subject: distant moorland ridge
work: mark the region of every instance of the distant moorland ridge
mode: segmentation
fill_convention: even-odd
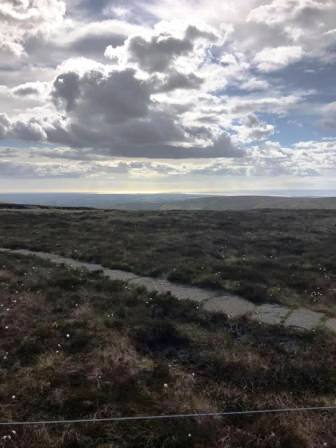
[[[204,196],[177,194],[133,195],[95,194],[72,194],[20,194],[6,195],[0,194],[0,208],[42,208],[86,208],[132,210],[150,210],[154,211],[165,210],[242,210],[265,209],[315,209],[336,210],[336,197],[307,197],[263,196]]]
[[[162,205],[161,210],[238,210],[261,209],[329,209],[333,210],[336,209],[336,198],[334,197],[313,198],[305,197],[284,197],[262,196],[214,196],[210,197],[183,200]]]

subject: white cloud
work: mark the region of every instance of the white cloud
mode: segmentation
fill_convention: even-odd
[[[331,86],[316,86],[314,92],[307,87],[312,72],[302,71],[303,90],[300,79],[288,75],[297,69],[296,62],[323,71],[326,63],[331,65],[335,59],[336,40],[335,25],[336,3],[332,0],[213,0],[209,2],[190,0],[153,0],[149,2],[135,0],[123,5],[99,1],[102,10],[95,16],[98,4],[87,2],[91,16],[79,12],[81,1],[67,2],[67,14],[63,0],[2,0],[0,7],[0,105],[0,138],[16,138],[30,145],[34,142],[63,146],[63,154],[59,147],[49,159],[71,160],[74,175],[102,173],[106,175],[127,173],[134,177],[213,173],[217,175],[273,175],[283,173],[298,176],[325,172],[335,161],[333,148],[327,148],[316,142],[307,148],[303,142],[288,148],[268,142],[275,135],[281,137],[277,130],[278,120],[299,110],[321,116],[321,122],[326,132],[335,129],[335,103],[325,104],[323,98],[312,103],[309,96],[325,89],[330,102]],[[30,154],[37,166],[43,156],[40,148],[33,148]],[[108,164],[114,157],[133,158],[133,163]],[[83,170],[79,163],[85,160],[92,170]],[[173,159],[186,159],[185,164],[174,164]],[[152,159],[169,159],[169,163],[159,163]],[[53,172],[49,164],[43,172]],[[17,162],[19,173],[25,170]],[[199,158],[202,166],[192,163]]]
[[[268,89],[270,86],[268,82],[266,80],[254,78],[253,77],[248,79],[239,85],[240,89],[248,91],[256,91],[260,90],[264,91]]]
[[[63,22],[66,7],[64,0],[33,0],[29,1],[23,0],[2,0],[0,7],[0,18],[1,22],[0,39],[0,55],[1,59],[10,54],[13,58],[20,58],[26,55],[25,47],[25,43],[29,37],[41,35],[46,35]]]
[[[298,24],[307,25],[319,21],[321,17],[335,10],[335,4],[333,0],[274,0],[262,4],[251,10],[246,21],[250,21],[260,23],[265,23],[269,25],[276,25],[290,22],[294,22]]]
[[[252,143],[252,142],[265,140],[271,137],[274,133],[274,126],[265,122],[259,120],[255,114],[249,114],[241,120],[239,124],[235,126],[237,134],[233,140],[247,143]]]
[[[258,70],[264,72],[269,72],[281,69],[292,63],[296,62],[302,58],[303,54],[302,48],[299,46],[283,46],[274,48],[268,47],[264,48],[264,49],[255,55],[254,62]]]
[[[43,98],[45,99],[49,92],[49,84],[45,82],[36,81],[34,82],[29,82],[18,85],[11,89],[12,93],[16,96],[21,97],[34,97]]]
[[[252,25],[259,26],[261,30],[267,27],[275,34],[282,32],[282,42],[278,41],[278,46],[283,45],[285,38],[289,44],[301,46],[303,52],[311,57],[325,58],[330,44],[335,42],[335,37],[327,32],[334,27],[336,11],[336,3],[332,0],[273,0],[262,4],[251,10],[247,19],[247,23]]]

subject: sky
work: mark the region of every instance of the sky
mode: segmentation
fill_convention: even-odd
[[[175,192],[246,193],[284,191],[294,194],[315,191],[336,195],[336,0],[119,0],[0,0],[0,192],[85,192],[114,193]]]

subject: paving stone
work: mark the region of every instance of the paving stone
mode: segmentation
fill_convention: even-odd
[[[290,310],[289,308],[274,304],[264,304],[260,306],[257,306],[254,312],[251,316],[252,319],[265,324],[273,325],[277,325],[281,324],[284,318],[289,314]]]
[[[118,280],[128,282],[132,280],[137,278],[138,277],[134,274],[130,272],[119,270],[104,268],[103,270],[103,274],[111,280]]]
[[[247,300],[238,297],[236,296],[226,295],[224,296],[216,297],[212,299],[205,303],[204,308],[207,311],[213,312],[222,313],[226,314],[229,318],[233,318],[243,316],[249,314],[255,310],[255,305]]]
[[[304,308],[300,308],[293,311],[288,317],[284,323],[284,327],[292,327],[304,330],[312,330],[316,328],[320,324],[321,320],[324,316],[322,313],[315,312]]]
[[[336,318],[329,318],[331,319],[327,319],[325,323],[325,327],[329,330],[335,333],[336,333]]]
[[[149,290],[156,291],[160,293],[169,293],[173,296],[180,300],[191,300],[197,302],[201,302],[210,298],[216,293],[195,287],[187,287],[180,285],[175,284],[167,280],[158,279],[154,279],[149,277],[138,277],[133,280],[129,281],[131,285],[137,285],[142,286]]]
[[[280,324],[285,317],[284,327],[292,327],[304,330],[312,330],[317,327],[325,316],[321,313],[302,308],[292,311],[286,319],[289,309],[280,305],[270,304],[265,304],[257,307],[252,303],[237,296],[227,294],[218,297],[216,292],[206,290],[195,287],[189,287],[175,284],[167,280],[158,279],[147,277],[141,277],[129,272],[105,268],[98,264],[83,262],[58,255],[49,253],[32,251],[25,249],[19,249],[15,250],[0,248],[0,252],[34,256],[60,264],[79,269],[86,269],[92,272],[101,271],[110,279],[130,282],[130,284],[143,286],[147,289],[161,293],[170,293],[178,299],[189,299],[196,302],[202,302],[206,301],[203,308],[208,311],[223,313],[232,318],[248,315],[253,319],[266,324]],[[326,320],[325,325],[326,328],[336,333],[336,318],[331,318]]]
[[[102,271],[103,267],[99,264],[91,263],[84,262],[67,257],[64,257],[59,255],[42,252],[31,252],[26,250],[26,251],[19,252],[22,254],[35,255],[45,260],[50,261],[56,264],[68,266],[68,267],[78,269],[85,269],[91,272],[95,272]]]

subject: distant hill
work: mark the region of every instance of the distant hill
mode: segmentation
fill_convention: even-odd
[[[154,194],[146,195],[126,194],[122,195],[106,194],[69,194],[0,194],[0,209],[8,208],[23,209],[37,208],[42,209],[54,208],[67,209],[104,209],[156,211],[175,210],[237,210],[270,209],[319,209],[336,210],[336,197],[296,197],[262,196],[204,196],[176,194]]]
[[[164,194],[106,194],[84,193],[0,193],[0,204],[3,204],[3,208],[10,205],[17,204],[25,208],[24,206],[52,207],[55,208],[87,208],[110,209],[135,210],[159,210],[162,205],[189,199],[197,198],[200,195],[174,193]],[[17,205],[15,208],[19,208]]]
[[[164,204],[159,208],[162,210],[238,210],[261,209],[325,209],[336,210],[336,197],[309,198],[305,197],[284,197],[262,196],[212,196],[178,201]]]

